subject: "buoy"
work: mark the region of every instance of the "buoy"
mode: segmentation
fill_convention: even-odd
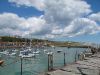
[[[2,60],[0,60],[0,66],[5,62]]]

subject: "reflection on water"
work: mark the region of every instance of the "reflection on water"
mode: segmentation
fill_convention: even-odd
[[[35,56],[36,57],[30,58],[23,58],[22,63],[22,71],[23,75],[37,75],[42,72],[46,72],[48,68],[48,56],[44,51],[44,49],[38,49],[40,50],[40,54]],[[64,51],[65,53],[65,59],[66,63],[72,63],[75,61],[75,55],[77,50],[77,57],[78,55],[79,53],[84,51],[87,49],[85,48],[75,48],[59,47],[55,47],[54,49],[49,47],[47,49],[48,51],[52,51],[53,53],[53,62],[54,60],[53,64],[54,68],[59,68],[63,66],[64,64]],[[11,56],[2,54],[2,56],[0,53],[1,59],[3,59],[5,62],[1,68],[0,66],[0,75],[22,75],[20,74],[21,68],[21,60],[19,56],[18,57],[19,53],[19,49],[18,52],[16,56]],[[57,53],[58,50],[62,51],[59,53]],[[77,59],[79,58],[76,58],[76,60]]]

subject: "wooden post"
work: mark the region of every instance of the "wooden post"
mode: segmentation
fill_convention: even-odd
[[[51,54],[51,70],[53,70],[53,54]]]
[[[50,69],[50,62],[49,64],[50,60],[49,62],[50,58],[50,54],[48,54],[48,72]]]
[[[48,54],[48,71],[54,70],[53,69],[53,54]]]
[[[77,52],[76,50],[75,57],[75,63],[77,60]]]
[[[22,75],[22,57],[21,59],[21,75]]]
[[[65,51],[64,54],[64,66],[66,66],[65,54]]]
[[[98,75],[100,75],[100,68],[98,68]]]

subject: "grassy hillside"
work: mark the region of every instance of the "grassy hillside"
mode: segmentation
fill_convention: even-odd
[[[64,42],[52,41],[39,39],[34,39],[33,37],[32,42],[33,44],[37,44],[41,42],[43,43],[47,43],[48,46],[52,46],[52,45],[56,46],[67,47],[65,46],[69,47],[72,46],[75,47],[73,46],[82,47],[87,47],[85,46],[84,46],[78,42],[70,42],[68,41]],[[22,38],[15,37],[7,36],[2,36],[1,38],[0,36],[0,41],[3,42],[30,42],[30,39]]]

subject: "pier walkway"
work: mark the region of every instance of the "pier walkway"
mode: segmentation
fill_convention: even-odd
[[[45,74],[42,75],[100,75],[100,53],[98,53],[89,57],[87,57],[82,61],[78,61],[73,64],[66,65],[66,66],[60,69],[55,70],[50,72],[48,72]]]

